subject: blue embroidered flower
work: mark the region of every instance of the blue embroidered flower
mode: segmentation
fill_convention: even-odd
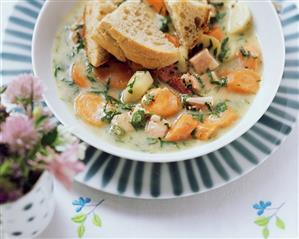
[[[84,207],[84,206],[90,202],[91,202],[91,199],[87,197],[83,198],[84,197],[80,197],[78,200],[74,200],[72,203],[72,205],[77,206],[75,210],[76,212],[80,212]]]
[[[267,207],[271,206],[272,203],[269,201],[266,202],[262,201],[258,202],[260,203],[255,203],[253,206],[253,208],[257,210],[257,215],[261,216],[264,212],[264,211]]]

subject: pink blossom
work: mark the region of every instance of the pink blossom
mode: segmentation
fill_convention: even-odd
[[[7,100],[12,103],[17,103],[18,98],[19,99],[31,99],[32,95],[33,96],[33,100],[38,100],[42,97],[43,89],[40,79],[32,75],[27,74],[23,74],[11,80],[11,81],[8,85],[7,90],[6,88],[5,95]]]
[[[63,183],[66,188],[70,189],[71,187],[73,177],[78,173],[82,171],[85,167],[83,163],[77,160],[78,158],[79,145],[80,144],[76,143],[67,148],[62,154],[59,155],[57,154],[52,158],[48,161],[48,165],[47,169],[62,183]]]
[[[29,149],[36,143],[38,138],[38,134],[34,127],[32,120],[25,115],[16,114],[14,115],[10,115],[2,125],[1,123],[0,142],[8,144],[11,152],[16,153],[22,154]]]

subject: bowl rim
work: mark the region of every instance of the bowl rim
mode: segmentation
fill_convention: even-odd
[[[237,124],[222,136],[217,139],[206,144],[207,145],[213,145],[198,151],[196,146],[192,146],[182,150],[172,151],[168,152],[150,153],[144,152],[123,147],[119,147],[115,144],[107,142],[99,137],[97,142],[93,141],[81,130],[77,128],[70,128],[71,132],[80,139],[84,141],[88,144],[100,150],[119,157],[144,162],[156,162],[163,163],[179,161],[200,157],[215,151],[229,144],[233,141],[236,140],[249,130],[264,114],[273,100],[276,94],[282,78],[285,61],[285,44],[282,27],[277,13],[271,1],[267,1],[263,4],[268,4],[274,16],[275,24],[278,28],[281,45],[280,47],[282,59],[278,71],[280,80],[277,80],[275,89],[272,93],[268,101],[254,118],[251,122],[238,130],[239,131],[234,130],[241,121],[237,122]],[[32,51],[31,49],[33,73],[38,76],[37,62],[36,58],[37,54],[35,46],[36,46],[38,32],[41,27],[40,23],[42,18],[47,10],[50,4],[56,1],[48,0],[43,6],[38,17],[34,28],[32,42]],[[56,117],[62,124],[67,125],[63,117],[56,112],[51,102],[51,97],[45,91],[43,97],[47,105]],[[235,134],[230,133],[235,131]]]

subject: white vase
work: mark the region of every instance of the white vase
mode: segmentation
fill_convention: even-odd
[[[54,212],[55,204],[54,196],[53,191],[54,187],[52,175],[45,171],[40,177],[32,189],[26,194],[15,202],[0,205],[0,238],[31,238],[36,236],[42,232],[48,225],[52,218]]]

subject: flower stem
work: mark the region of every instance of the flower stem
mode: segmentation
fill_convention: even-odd
[[[102,200],[95,205],[94,208],[93,208],[86,214],[87,216],[91,214],[98,206],[104,202],[104,199]]]
[[[275,216],[276,216],[276,215],[280,209],[284,206],[285,202],[283,202],[279,207],[275,208],[268,208],[272,210],[272,209],[277,211],[274,212],[274,213],[269,216],[269,220],[270,219]]]

